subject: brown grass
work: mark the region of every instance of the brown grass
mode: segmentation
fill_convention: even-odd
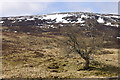
[[[99,54],[93,55],[95,61],[92,62],[91,67],[89,70],[82,70],[83,64],[84,62],[78,54],[73,54],[69,57],[65,57],[63,48],[58,45],[59,42],[58,39],[65,39],[61,36],[50,35],[50,36],[55,36],[53,37],[52,38],[47,36],[40,36],[30,35],[23,33],[4,32],[3,33],[3,44],[2,42],[3,48],[3,54],[2,58],[3,62],[3,73],[2,77],[5,78],[18,78],[16,77],[23,78],[89,78],[108,77],[113,77],[118,75],[117,71],[118,65],[117,53],[116,52],[117,49],[112,49],[113,53],[114,54]],[[111,49],[108,50],[111,51]]]

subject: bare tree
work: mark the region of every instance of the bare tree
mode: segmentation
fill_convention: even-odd
[[[89,69],[90,61],[90,55],[94,53],[99,49],[100,49],[102,42],[102,38],[100,36],[94,35],[96,32],[96,30],[94,30],[95,22],[96,21],[89,19],[91,20],[87,20],[86,24],[85,22],[86,26],[86,30],[81,30],[80,26],[76,26],[75,24],[69,24],[63,28],[62,33],[64,33],[67,38],[68,39],[64,42],[70,51],[71,52],[75,52],[79,54],[85,61],[84,69]]]

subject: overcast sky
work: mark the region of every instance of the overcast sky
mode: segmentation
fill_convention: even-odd
[[[2,2],[1,5],[0,10],[1,14],[0,12],[0,17],[3,16],[1,17],[5,16],[3,17],[9,16],[13,16],[28,15],[36,15],[40,14],[38,15],[47,14],[55,13],[64,12],[88,12],[101,13],[114,14],[118,14],[118,2],[53,2],[55,1],[51,2],[25,2],[14,1],[12,2]]]

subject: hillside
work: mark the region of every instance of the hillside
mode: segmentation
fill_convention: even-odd
[[[112,31],[117,32],[117,35],[113,37],[119,38],[120,32],[119,33],[120,29],[120,26],[119,28],[120,22],[120,15],[110,14],[102,14],[94,13],[78,12],[70,12],[66,13],[57,13],[45,15],[40,15],[24,16],[8,17],[1,17],[0,23],[1,23],[3,27],[8,27],[8,29],[6,30],[2,30],[5,31],[10,31],[27,32],[39,32],[37,33],[44,32],[55,31],[59,31],[58,29],[62,27],[67,26],[67,24],[75,24],[79,27],[82,27],[85,31],[86,27],[86,24],[84,24],[88,21],[86,20],[92,19],[94,20],[94,24],[97,26],[93,26],[99,31],[104,31],[102,32],[108,31]]]
[[[107,26],[111,26],[118,27],[118,26],[120,23],[120,15],[110,14],[103,14],[93,13],[77,12],[70,12],[68,13],[57,13],[45,15],[41,15],[25,16],[9,17],[2,17],[1,21],[0,19],[0,24],[1,22],[3,26],[41,26],[46,24],[50,24],[50,27],[52,27],[52,24],[59,23],[81,23],[80,27],[81,26],[84,26],[85,24],[83,23],[87,20],[85,19],[90,19],[92,18],[97,20],[97,22]]]
[[[101,52],[94,55],[93,56],[96,62],[92,62],[90,70],[82,70],[83,65],[84,61],[78,54],[70,54],[70,56],[66,57],[66,52],[64,51],[64,47],[61,47],[57,44],[59,43],[58,39],[62,39],[62,41],[64,37],[57,36],[53,35],[50,35],[46,34],[37,36],[30,34],[7,32],[3,32],[3,44],[2,42],[3,48],[3,55],[2,59],[3,67],[3,73],[2,77],[5,78],[97,78],[114,77],[118,76],[118,55],[117,53],[118,49],[112,48],[103,49],[102,51],[104,51],[104,54]]]
[[[57,13],[45,15],[20,16],[12,17],[2,17],[0,21],[1,25],[2,23],[2,27],[0,30],[2,30],[2,56],[3,70],[2,68],[3,73],[2,78],[10,78],[8,79],[17,78],[32,78],[66,78],[98,78],[117,77],[118,75],[119,68],[118,63],[118,57],[120,30],[120,15],[91,13],[81,12],[71,12],[67,13]],[[86,50],[91,48],[89,47],[96,47],[101,49],[97,49],[95,53],[91,51],[90,62],[90,68],[86,70],[83,69],[83,68],[85,61],[81,56],[74,51],[70,53],[68,49],[72,47],[67,44],[64,42],[70,41],[68,35],[66,35],[67,31],[72,35],[76,34],[76,40],[81,41],[80,44],[83,45],[79,48],[83,49],[86,48]],[[89,23],[93,24],[95,25],[89,25]],[[74,34],[71,33],[73,30]],[[91,43],[90,45],[88,44]]]

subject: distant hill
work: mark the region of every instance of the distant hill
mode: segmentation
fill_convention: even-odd
[[[120,23],[120,15],[114,14],[100,14],[96,13],[80,12],[68,12],[64,13],[56,13],[44,15],[38,15],[24,16],[8,17],[1,17],[0,23],[1,23],[3,27],[6,26],[4,27],[8,27],[10,28],[6,30],[6,29],[2,31],[12,31],[32,33],[33,32],[37,33],[44,32],[51,32],[49,31],[55,32],[53,31],[57,32],[59,31],[59,27],[63,27],[67,25],[68,24],[73,24],[77,25],[77,28],[82,27],[80,28],[84,30],[83,31],[87,29],[85,24],[87,20],[92,19],[96,20],[95,21],[95,25],[97,26],[94,26],[98,32],[104,33],[108,33],[109,35],[107,36],[117,38],[119,39],[120,35],[120,25],[119,27]],[[96,34],[98,34],[97,32]]]
[[[107,26],[111,26],[118,27],[118,26],[120,23],[120,15],[110,14],[101,14],[95,13],[79,12],[67,12],[69,13],[65,12],[67,13],[57,13],[45,15],[38,15],[28,16],[24,16],[8,17],[2,17],[1,21],[0,19],[0,24],[1,22],[3,26],[40,26],[40,27],[46,24],[51,24],[49,27],[53,27],[54,28],[52,24],[53,24],[58,23],[79,23],[82,25],[80,26],[85,26],[85,24],[84,24],[86,20],[87,19],[92,18],[97,20],[98,24],[102,24]]]

